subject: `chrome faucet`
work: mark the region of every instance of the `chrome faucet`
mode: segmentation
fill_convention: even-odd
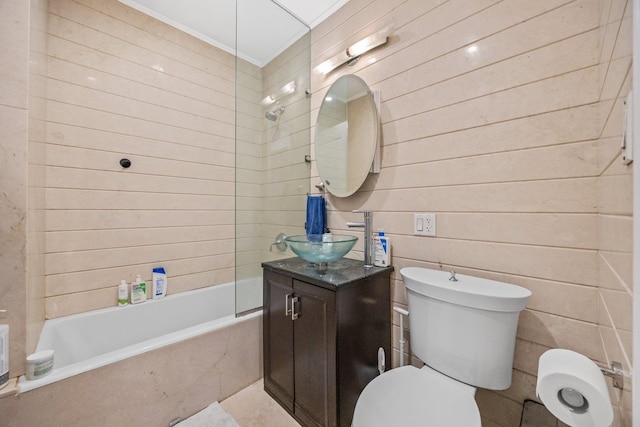
[[[353,213],[364,213],[364,222],[347,222],[346,225],[351,228],[364,228],[364,267],[371,267],[373,266],[371,238],[372,234],[372,224],[373,212],[366,210],[352,210]]]
[[[269,251],[273,253],[273,249],[274,245],[276,247],[278,251],[283,252],[287,249],[288,246],[285,240],[287,236],[283,233],[279,233],[276,238],[276,239],[270,246]]]

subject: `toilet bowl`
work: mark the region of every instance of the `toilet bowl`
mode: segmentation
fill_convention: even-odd
[[[421,368],[406,366],[393,369],[378,376],[365,387],[356,404],[351,427],[386,427],[391,426],[414,427],[481,427],[480,414],[475,399],[476,387],[502,391],[510,386],[518,316],[531,294],[529,290],[515,285],[435,270],[410,267],[400,270],[406,288],[409,311],[411,350],[426,364]]]
[[[357,402],[351,427],[388,427],[392,426],[413,427],[441,427],[448,426],[481,427],[480,413],[474,398],[476,389],[468,385],[458,382],[435,371],[426,366],[420,369],[412,366],[405,366],[388,371],[377,377],[366,387]]]

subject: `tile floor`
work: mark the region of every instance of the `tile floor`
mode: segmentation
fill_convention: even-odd
[[[529,400],[525,400],[523,407],[523,413],[520,427],[570,427],[560,421],[547,410],[546,407],[539,403]]]
[[[262,379],[222,401],[220,403],[224,410],[232,416],[241,427],[301,427],[298,423],[263,390],[263,381]]]
[[[301,427],[298,423],[264,391],[262,379],[219,403],[227,413],[231,414],[241,427]],[[533,401],[525,401],[520,427],[568,427],[549,413],[543,405]]]

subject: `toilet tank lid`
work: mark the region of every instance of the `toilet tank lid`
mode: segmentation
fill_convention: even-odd
[[[408,290],[425,296],[458,305],[487,310],[491,311],[514,312],[520,311],[524,308],[531,293],[528,289],[515,285],[476,277],[458,274],[455,276],[457,281],[449,280],[451,276],[450,272],[416,267],[407,267],[400,270],[405,285]]]

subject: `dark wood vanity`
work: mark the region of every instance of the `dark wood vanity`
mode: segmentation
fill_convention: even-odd
[[[303,426],[350,427],[357,398],[367,383],[378,375],[378,348],[383,347],[386,357],[386,366],[391,367],[391,330],[390,277],[393,267],[382,268],[378,267],[364,268],[362,261],[343,259],[330,263],[327,272],[319,274],[312,265],[299,257],[263,263],[263,286],[264,314],[263,327],[264,389]]]

